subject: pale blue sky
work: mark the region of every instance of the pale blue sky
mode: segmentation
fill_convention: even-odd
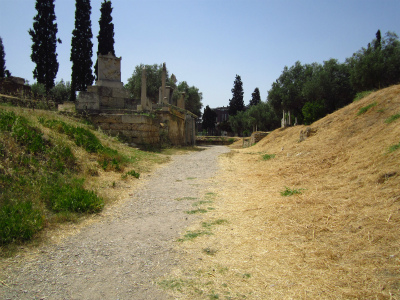
[[[178,80],[196,86],[203,94],[203,104],[212,107],[227,106],[232,95],[231,91],[236,74],[240,75],[243,83],[245,105],[251,98],[251,94],[257,86],[264,102],[271,85],[279,76],[285,66],[291,67],[298,59],[301,63],[321,62],[334,58],[342,62],[371,41],[379,28],[383,35],[389,30],[400,34],[400,0],[263,0],[113,0],[113,22],[115,26],[115,54],[122,57],[122,80],[125,84],[137,64],[161,64],[165,61],[170,74],[174,73]],[[0,31],[6,55],[6,66],[14,76],[22,77],[34,83],[32,73],[34,66],[30,59],[32,41],[28,33],[36,13],[34,0],[0,0]],[[55,7],[59,36],[63,43],[57,47],[58,59],[60,65],[56,80],[70,81],[71,65],[69,60],[75,8],[75,0],[55,0]],[[92,10],[93,54],[97,52],[97,39],[101,0],[91,0]]]

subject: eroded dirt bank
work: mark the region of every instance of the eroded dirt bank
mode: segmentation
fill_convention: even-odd
[[[212,183],[210,179],[214,176],[217,170],[217,156],[230,150],[223,146],[214,146],[202,151],[173,157],[173,161],[152,174],[138,190],[134,192],[134,196],[118,205],[94,223],[81,229],[77,234],[71,236],[60,243],[41,248],[38,253],[27,258],[12,258],[5,262],[5,268],[1,271],[0,298],[5,299],[171,299],[154,283],[158,278],[171,270],[179,261],[179,254],[174,246],[177,239],[196,216],[184,213],[193,205],[190,201],[178,201],[185,198],[197,199],[202,197]]]

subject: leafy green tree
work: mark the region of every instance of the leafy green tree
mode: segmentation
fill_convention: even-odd
[[[31,93],[35,96],[33,97],[44,96],[46,95],[46,90],[44,84],[43,84],[36,82],[31,85],[30,84],[31,89]]]
[[[57,57],[56,48],[57,42],[61,43],[61,40],[56,37],[58,31],[57,27],[57,23],[55,23],[56,17],[54,11],[54,0],[36,0],[35,9],[37,10],[37,14],[34,18],[33,28],[28,31],[31,37],[33,43],[31,48],[32,48],[31,60],[36,64],[36,66],[33,72],[33,77],[40,83],[44,84],[47,92],[54,86],[54,81],[58,72],[59,64],[57,61]]]
[[[112,16],[111,16],[113,8],[112,7],[111,1],[104,0],[101,5],[101,10],[100,8],[101,16],[99,22],[99,33],[97,37],[98,41],[98,46],[97,55],[101,54],[104,55],[111,53],[115,56],[114,43],[114,25],[112,22]],[[95,75],[97,79],[97,72],[98,62],[96,59],[95,70]]]
[[[93,44],[91,40],[93,36],[92,34],[90,17],[91,13],[91,9],[90,0],[76,0],[75,21],[75,28],[72,33],[71,52],[70,60],[72,63],[71,86],[71,101],[76,101],[76,91],[86,91],[88,86],[92,85],[94,78],[92,71],[92,64]]]
[[[49,91],[47,95],[50,96],[51,99],[57,103],[62,103],[69,100],[70,95],[71,91],[70,81],[64,82],[62,78],[61,81],[56,83],[54,87]],[[32,94],[37,97],[38,96],[46,96],[46,92],[44,84],[38,83],[37,82],[31,85],[30,84]]]
[[[248,127],[247,117],[245,111],[241,110],[243,111],[236,111],[238,112],[234,115],[229,115],[229,123],[234,133],[238,136],[242,136],[244,131],[247,131]]]
[[[252,106],[256,105],[261,102],[260,92],[258,87],[257,86],[252,94],[252,98],[249,103],[250,106]]]
[[[244,95],[243,88],[243,84],[239,75],[236,75],[234,83],[234,87],[231,89],[232,93],[232,99],[229,100],[229,105],[228,112],[230,116],[235,116],[239,111],[243,111],[245,107],[244,108],[243,93]]]
[[[400,81],[400,43],[396,34],[390,31],[386,33],[385,38],[380,40],[380,31],[377,31],[376,38],[372,41],[373,47],[363,48],[355,53],[349,58],[346,61],[350,69],[350,80],[352,85],[356,92],[359,92],[367,90],[377,89],[396,84]]]
[[[303,88],[305,84],[311,77],[314,69],[312,65],[303,65],[298,61],[289,69],[286,65],[283,71],[279,78],[272,84],[272,88],[268,93],[268,101],[278,115],[282,114],[282,110],[289,110],[294,117],[297,117],[299,122],[302,122],[303,117],[301,109],[306,102],[306,99],[303,94]]]
[[[6,75],[5,57],[5,53],[2,39],[0,36],[0,78],[4,78]]]
[[[208,134],[211,134],[209,133],[215,130],[215,129],[217,114],[214,110],[213,110],[207,105],[205,109],[204,110],[202,120],[202,128],[206,130],[207,130]]]
[[[186,81],[183,81],[178,84],[177,88],[178,92],[184,92],[185,94],[185,109],[191,112],[199,117],[201,117],[201,108],[203,107],[202,100],[202,94],[197,87],[193,86],[189,86]]]
[[[154,103],[158,103],[159,93],[159,89],[162,84],[162,64],[158,65],[157,64],[151,65],[147,65],[141,64],[136,66],[131,77],[129,78],[127,83],[124,87],[130,92],[130,97],[136,99],[140,99],[141,95],[141,87],[142,69],[145,68],[146,70],[146,87],[147,97]],[[167,79],[168,77],[168,68],[167,70]]]
[[[313,71],[311,76],[304,84],[302,93],[309,103],[319,102],[324,99],[322,102],[324,114],[318,116],[322,117],[352,102],[355,95],[350,80],[350,70],[347,64],[341,64],[335,59],[331,59],[327,61],[324,61],[323,65],[317,64],[316,63],[312,64]],[[302,110],[304,117],[305,117],[303,108]]]
[[[385,35],[382,44],[382,54],[384,58],[384,69],[385,71],[383,77],[383,86],[388,86],[400,83],[400,43],[399,38],[396,33],[388,31]]]
[[[142,69],[146,68],[146,90],[147,96],[153,103],[157,103],[159,98],[159,89],[162,84],[162,64],[147,65],[141,64],[136,66],[132,75],[129,79],[125,87],[129,92],[131,98],[140,99],[141,95],[141,79]],[[173,100],[177,98],[179,93],[185,92],[185,108],[199,117],[201,116],[202,100],[202,94],[197,87],[188,85],[186,81],[183,81],[176,85],[176,78],[173,74],[169,77],[167,68],[166,76],[167,80],[166,85],[174,88]]]
[[[51,98],[57,103],[62,103],[69,100],[69,99],[71,92],[71,85],[69,81],[65,82],[64,82],[62,78],[61,81],[56,83],[55,85],[50,91]]]
[[[312,123],[325,116],[326,115],[324,105],[324,99],[319,101],[312,102],[308,102],[303,106],[302,110],[304,118],[304,123],[308,125]]]

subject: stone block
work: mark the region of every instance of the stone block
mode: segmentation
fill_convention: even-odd
[[[123,83],[118,81],[104,80],[97,80],[96,82],[96,86],[102,87],[119,88],[123,88]]]
[[[122,98],[104,97],[102,97],[101,100],[101,107],[108,108],[119,109],[123,109],[124,107],[124,99]]]
[[[110,123],[97,123],[97,126],[101,128],[103,130],[109,130],[110,128]]]
[[[99,108],[99,99],[98,95],[92,93],[84,92],[80,92],[77,100],[75,105],[77,110],[98,110]]]
[[[111,53],[106,54],[108,55],[103,55],[99,54],[97,58],[98,58],[98,81],[104,80],[105,81],[115,81],[120,82],[121,80],[121,58],[116,57]]]
[[[117,98],[128,98],[129,96],[127,91],[123,88],[112,88],[111,96]]]
[[[109,127],[111,128],[109,129],[116,130],[129,130],[130,132],[131,128],[131,124],[125,123],[110,123]]]
[[[98,123],[120,123],[122,122],[121,117],[123,116],[119,115],[112,115],[104,114],[100,114],[91,117],[92,122],[97,124]]]
[[[138,136],[137,132],[130,130],[122,130],[121,132],[124,136],[132,138],[133,137],[138,137]]]
[[[147,116],[141,115],[123,115],[122,118],[122,122],[126,123],[137,124],[151,124],[153,123],[153,119]]]

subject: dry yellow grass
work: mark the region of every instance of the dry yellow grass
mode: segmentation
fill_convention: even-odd
[[[252,148],[235,150],[219,159],[222,169],[216,180],[214,210],[202,220],[209,223],[223,219],[229,223],[212,226],[212,235],[204,235],[177,245],[185,254],[181,265],[161,281],[177,299],[400,299],[400,149],[389,153],[389,147],[400,143],[400,119],[388,124],[384,121],[391,116],[400,113],[400,86],[396,85],[374,93],[310,125],[316,133],[299,143],[299,133],[307,126],[299,126],[276,130]],[[301,190],[302,194],[285,197],[280,194],[286,187]],[[376,102],[366,113],[358,115],[359,109]],[[275,154],[275,158],[268,160],[261,159],[264,153]],[[189,230],[202,230],[201,224],[196,224]]]

